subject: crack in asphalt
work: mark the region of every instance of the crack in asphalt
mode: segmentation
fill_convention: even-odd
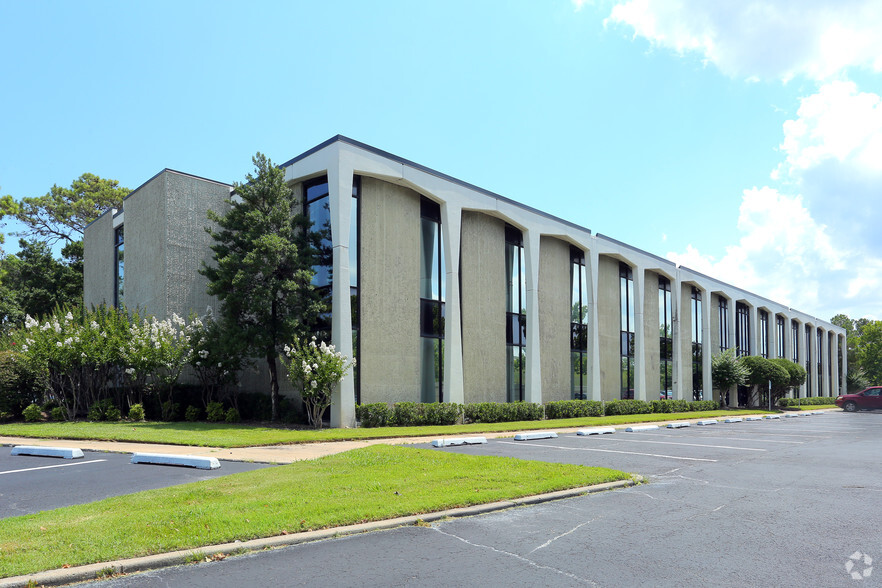
[[[498,549],[492,546],[482,544],[474,543],[464,538],[451,533],[446,532],[433,526],[431,530],[460,541],[470,546],[486,549],[498,554],[507,556],[523,562],[532,567],[544,570],[548,570],[567,577],[592,586],[599,586],[598,584],[588,579],[577,576],[574,574],[549,566],[538,563],[526,557],[507,551]]]

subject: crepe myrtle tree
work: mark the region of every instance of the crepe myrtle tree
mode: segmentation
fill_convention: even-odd
[[[287,361],[288,374],[293,384],[301,386],[301,394],[310,423],[317,429],[321,428],[325,411],[331,404],[333,389],[355,365],[355,358],[350,359],[338,352],[333,345],[327,345],[324,341],[316,342],[316,337],[312,336],[311,340],[307,343],[295,340],[291,346],[285,345],[284,350]]]
[[[319,238],[284,179],[284,171],[258,152],[252,160],[255,167],[254,174],[248,174],[244,183],[234,183],[234,195],[226,202],[229,208],[224,215],[208,210],[208,219],[216,224],[205,229],[213,239],[213,264],[203,264],[200,272],[209,279],[208,293],[218,297],[221,302],[218,320],[222,329],[240,341],[248,354],[265,360],[269,372],[272,420],[277,421],[279,414],[279,393],[278,360],[282,344],[308,335],[321,313],[326,312],[326,305],[312,284],[314,259]]]
[[[726,350],[719,354],[713,356],[711,362],[713,387],[721,391],[720,401],[722,406],[724,402],[725,392],[734,386],[745,384],[750,373],[741,360],[736,355],[736,350],[732,348]]]

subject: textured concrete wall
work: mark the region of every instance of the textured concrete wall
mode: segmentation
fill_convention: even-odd
[[[416,192],[400,186],[364,176],[362,180],[360,259],[361,346],[360,351],[361,403],[409,401],[420,402],[419,306],[420,248],[420,199]]]
[[[542,236],[540,243],[539,293],[539,314],[541,357],[542,397],[543,402],[559,400],[567,400],[571,398],[571,376],[570,339],[571,319],[570,248],[569,244],[558,239]]]
[[[646,400],[659,400],[660,386],[660,344],[659,277],[655,272],[645,272],[643,309],[644,315],[644,349],[645,361],[644,366],[646,378]]]
[[[620,351],[621,311],[619,277],[619,260],[600,255],[598,265],[598,326],[600,362],[601,399],[606,400],[620,399],[621,395],[621,358]]]
[[[674,343],[680,345],[683,365],[680,374],[684,398],[688,400],[692,399],[693,376],[692,355],[692,335],[694,328],[692,321],[691,304],[692,306],[692,286],[684,284],[681,287],[680,310],[679,314],[680,324],[680,337],[679,341]],[[700,322],[701,318],[699,315],[698,319]]]
[[[86,308],[96,307],[102,304],[112,306],[114,302],[115,282],[115,273],[114,268],[115,262],[113,216],[112,212],[108,212],[86,227],[84,234],[84,303]]]
[[[719,303],[720,297],[716,294],[711,294],[710,297],[710,328],[711,342],[710,350],[714,356],[720,352],[720,336]],[[730,334],[730,345],[732,341],[732,334]],[[730,307],[729,312],[734,311]]]
[[[504,221],[481,213],[463,211],[461,237],[461,288],[464,398],[466,403],[481,402],[506,402],[506,307],[505,244]]]
[[[125,288],[124,301],[126,306],[131,309],[139,308],[142,313],[147,313],[164,319],[168,313],[167,292],[167,253],[168,230],[166,185],[168,172],[163,172],[131,194],[124,203],[125,226]]]
[[[210,262],[213,254],[209,247],[214,241],[204,229],[209,223],[205,212],[210,209],[220,214],[225,214],[228,207],[224,201],[230,197],[229,186],[172,172],[166,172],[166,198],[167,236],[165,245],[167,292],[167,312],[186,317],[192,310],[203,315],[208,305],[218,310],[218,299],[207,295],[208,280],[199,273],[203,261]]]

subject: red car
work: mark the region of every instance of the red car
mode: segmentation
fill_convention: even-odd
[[[882,408],[882,387],[871,387],[862,391],[852,394],[843,395],[836,398],[835,403],[838,406],[849,412],[854,412],[860,410],[878,409]]]

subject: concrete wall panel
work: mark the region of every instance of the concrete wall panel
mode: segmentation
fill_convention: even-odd
[[[202,315],[208,306],[218,309],[218,299],[206,294],[208,279],[199,273],[203,261],[210,263],[213,253],[210,249],[214,239],[203,229],[209,225],[207,209],[224,215],[229,207],[225,202],[230,196],[229,186],[172,172],[166,172],[167,233],[166,246],[166,277],[168,281],[167,302],[167,312],[186,317],[192,310]]]
[[[570,247],[568,243],[554,238],[542,237],[540,243],[539,294],[539,316],[541,355],[542,397],[543,402],[571,399],[571,375],[570,340],[571,318]]]
[[[360,254],[361,346],[360,351],[361,403],[381,402],[420,401],[419,307],[420,247],[420,199],[417,193],[407,188],[364,176],[361,185],[361,227]]]
[[[621,316],[619,277],[619,261],[602,255],[599,259],[598,278],[598,324],[600,353],[601,387],[601,398],[605,401],[621,398],[621,359],[620,350]]]
[[[112,306],[114,302],[115,282],[115,273],[114,269],[115,261],[113,218],[112,212],[108,212],[86,227],[84,234],[84,303],[86,308],[96,307],[102,305]]]
[[[464,395],[466,403],[481,402],[506,402],[506,363],[505,294],[506,290],[505,265],[505,244],[504,221],[477,212],[463,212],[461,235],[461,287]]]
[[[660,327],[659,292],[659,276],[653,272],[646,272],[644,284],[644,338],[645,342],[644,353],[645,357],[644,368],[646,376],[646,399],[652,401],[660,398]]]
[[[168,315],[167,286],[168,282],[166,259],[168,234],[166,184],[168,171],[161,173],[130,195],[124,203],[125,225],[125,290],[124,301],[126,306],[131,309],[139,308],[141,312],[164,318]]]

